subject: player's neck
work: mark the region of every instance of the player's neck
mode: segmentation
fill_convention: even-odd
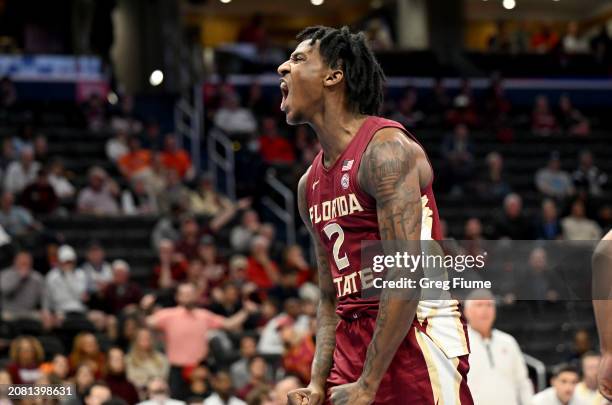
[[[315,117],[310,123],[316,134],[323,151],[325,167],[331,167],[343,152],[357,132],[367,117],[366,115],[358,114],[348,111],[344,109],[336,111],[330,111],[326,109]]]

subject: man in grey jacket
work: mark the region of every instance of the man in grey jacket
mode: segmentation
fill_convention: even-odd
[[[44,292],[44,282],[43,277],[32,268],[32,257],[30,253],[26,251],[19,251],[14,257],[12,266],[0,272],[0,289],[2,296],[2,301],[3,319],[10,320],[27,317],[38,318]]]

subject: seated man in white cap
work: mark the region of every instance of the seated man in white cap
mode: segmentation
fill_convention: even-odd
[[[58,250],[58,264],[46,275],[45,284],[46,293],[43,298],[43,309],[42,316],[46,329],[60,326],[68,315],[74,315],[86,317],[99,329],[103,329],[110,325],[106,316],[100,311],[88,311],[87,302],[88,298],[87,291],[87,278],[85,272],[77,266],[77,256],[75,251],[70,245],[62,245]]]

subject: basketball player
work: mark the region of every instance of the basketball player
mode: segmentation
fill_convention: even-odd
[[[599,335],[602,354],[602,358],[598,375],[600,393],[608,400],[612,402],[612,297],[610,290],[612,286],[612,230],[603,239],[596,249],[593,259],[593,287],[602,289],[594,291],[594,297],[593,304]]]
[[[395,241],[396,248],[419,252],[414,241],[441,238],[441,230],[432,188],[433,172],[423,149],[399,123],[375,116],[382,106],[384,74],[367,45],[363,34],[351,34],[348,28],[309,27],[297,36],[299,43],[289,59],[278,68],[282,96],[281,109],[290,125],[309,124],[316,133],[322,149],[300,181],[298,188],[299,212],[313,239],[317,256],[321,297],[318,310],[318,327],[311,381],[306,388],[291,391],[288,395],[289,404],[312,405],[327,403],[336,405],[399,404],[440,405],[473,404],[466,381],[469,352],[465,326],[455,300],[420,301],[416,293],[407,298],[389,289],[383,291],[379,299],[364,299],[360,292],[372,279],[372,270],[362,267],[360,252],[362,240]]]

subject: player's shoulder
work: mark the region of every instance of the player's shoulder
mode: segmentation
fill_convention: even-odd
[[[595,249],[594,254],[594,259],[605,258],[612,257],[612,230],[606,234],[598,244]]]
[[[308,178],[312,169],[312,165],[310,165],[305,171],[300,178],[300,179],[298,183],[298,195],[301,195],[300,196],[305,192],[308,180]]]

